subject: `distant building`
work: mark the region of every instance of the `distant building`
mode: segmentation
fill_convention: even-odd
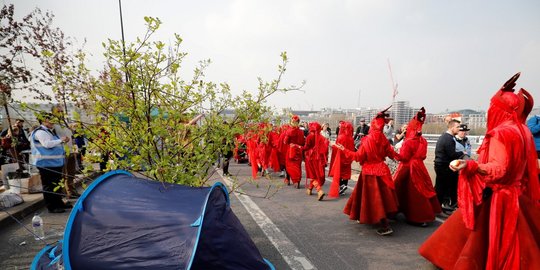
[[[486,114],[485,113],[481,113],[479,114],[469,114],[466,121],[471,129],[482,128],[486,128],[487,122]]]
[[[414,112],[413,108],[410,107],[409,102],[410,101],[394,101],[394,102],[391,109],[391,114],[390,114],[394,119],[394,123],[395,127],[398,127],[409,122],[412,117],[414,116]]]

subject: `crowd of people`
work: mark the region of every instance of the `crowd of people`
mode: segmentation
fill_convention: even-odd
[[[255,179],[258,169],[265,171],[273,162],[273,158],[263,158],[264,153],[276,153],[277,170],[285,171],[285,183],[299,188],[302,175],[301,165],[304,160],[306,176],[306,194],[311,195],[314,187],[321,201],[326,195],[322,188],[325,182],[325,166],[332,181],[328,197],[337,197],[345,192],[351,176],[351,163],[356,160],[362,166],[358,181],[343,210],[349,218],[363,224],[378,224],[377,234],[385,236],[394,233],[389,221],[395,218],[397,213],[402,213],[408,223],[423,227],[427,226],[439,216],[448,218],[426,241],[419,249],[420,254],[442,269],[540,269],[540,186],[539,182],[540,136],[540,116],[534,116],[525,124],[534,104],[532,96],[523,89],[515,93],[514,88],[519,72],[499,90],[491,100],[485,139],[477,151],[478,159],[474,159],[471,145],[467,137],[468,125],[454,119],[448,119],[446,131],[439,137],[435,149],[434,167],[436,175],[435,187],[424,163],[428,147],[426,139],[422,135],[422,128],[425,118],[425,108],[420,109],[410,122],[400,127],[397,132],[393,132],[393,122],[386,110],[380,111],[368,126],[363,119],[354,133],[352,123],[340,121],[335,144],[330,142],[319,122],[310,123],[307,131],[299,128],[299,116],[293,116],[290,124],[272,128],[264,145],[272,149],[261,151],[259,140],[264,132],[251,137],[254,141],[248,144],[248,152]],[[391,172],[387,164],[388,158],[398,162],[395,171]]]
[[[376,233],[384,237],[393,233],[390,223],[401,212],[408,223],[425,228],[440,215],[448,219],[418,249],[421,255],[443,269],[540,269],[540,185],[539,181],[540,153],[540,114],[527,118],[533,107],[533,98],[524,88],[516,92],[514,88],[519,77],[518,73],[503,85],[492,98],[488,111],[486,136],[476,153],[478,157],[474,160],[471,144],[467,137],[468,125],[454,119],[447,119],[447,129],[438,139],[435,148],[434,168],[436,176],[434,186],[424,162],[427,156],[428,144],[421,131],[427,114],[424,108],[420,109],[409,122],[395,130],[393,120],[387,112],[389,108],[378,113],[369,124],[363,118],[355,131],[351,122],[340,121],[335,142],[331,142],[331,130],[328,124],[301,122],[299,116],[293,115],[289,123],[279,126],[263,122],[247,133],[236,135],[234,150],[224,153],[223,175],[230,175],[228,161],[231,157],[248,159],[254,179],[268,174],[270,169],[283,177],[284,184],[300,189],[302,177],[305,170],[305,192],[309,197],[315,193],[317,201],[323,201],[325,197],[337,198],[346,192],[352,171],[352,162],[356,160],[361,166],[359,178],[343,210],[345,215],[359,223],[378,225]],[[30,163],[39,170],[43,187],[43,197],[50,213],[61,213],[72,207],[56,189],[59,185],[64,187],[67,197],[79,197],[73,185],[73,177],[79,168],[81,153],[84,149],[84,138],[73,132],[77,127],[59,120],[65,119],[62,107],[54,106],[51,112],[42,114],[38,118],[40,125],[26,131],[22,118],[1,133],[3,162]],[[332,181],[327,195],[323,188],[327,175]]]

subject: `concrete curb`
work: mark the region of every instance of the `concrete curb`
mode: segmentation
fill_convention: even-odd
[[[31,215],[36,211],[44,207],[45,206],[45,202],[41,193],[36,194],[22,194],[24,201],[23,203],[13,207],[0,211],[0,229],[2,229],[17,223],[11,216],[15,217],[16,219],[21,220]]]

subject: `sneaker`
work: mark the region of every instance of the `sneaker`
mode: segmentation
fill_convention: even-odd
[[[443,208],[442,213],[448,216],[451,216],[452,215],[454,211],[452,210],[448,210],[444,209]]]
[[[443,212],[452,213],[457,209],[449,205],[445,204],[444,203],[441,207],[443,211]]]
[[[391,235],[393,232],[393,230],[389,227],[387,228],[381,228],[376,231],[378,235],[383,236]]]
[[[447,215],[444,211],[441,212],[436,215],[436,216],[440,218],[445,219],[449,217],[448,213]]]
[[[346,185],[341,185],[339,190],[339,194],[341,195],[345,193],[344,192],[348,189],[348,186]]]
[[[419,222],[421,223],[417,222],[407,221],[405,222],[407,223],[414,226],[421,227],[427,227],[430,225],[426,222]]]
[[[281,171],[279,175],[279,177],[285,177],[285,172],[283,171]]]

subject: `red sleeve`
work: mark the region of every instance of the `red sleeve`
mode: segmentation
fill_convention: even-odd
[[[362,163],[366,160],[367,156],[366,155],[365,148],[361,146],[356,152],[348,149],[344,149],[343,152],[344,153],[346,158],[352,159],[360,163]]]
[[[288,145],[290,142],[290,130],[287,130],[284,135],[283,141],[285,145]]]
[[[299,136],[298,140],[300,145],[303,146],[305,144],[305,140],[304,133],[300,130],[299,129],[298,136]]]
[[[407,162],[411,159],[414,154],[415,148],[419,146],[411,140],[407,140],[405,141],[404,141],[401,148],[400,147],[400,152],[396,157],[396,159],[402,162]]]
[[[508,167],[508,158],[506,154],[507,153],[505,145],[495,138],[490,139],[489,154],[487,163],[483,164],[478,164],[478,169],[482,172],[483,178],[485,182],[498,182],[506,174],[506,170]]]
[[[303,147],[303,151],[307,151],[311,149],[315,146],[315,137],[313,133],[311,133],[307,136],[305,144]]]

